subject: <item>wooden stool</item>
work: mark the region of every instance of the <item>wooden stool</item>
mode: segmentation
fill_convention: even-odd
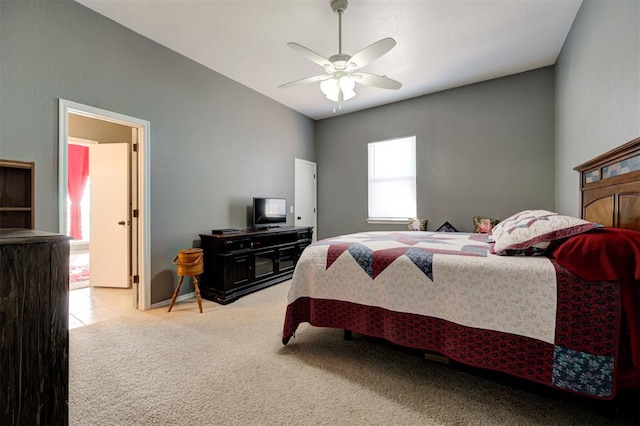
[[[174,305],[182,283],[185,276],[191,276],[193,280],[194,288],[197,302],[199,307],[200,313],[203,313],[201,297],[198,280],[197,276],[203,273],[204,270],[202,249],[194,248],[191,249],[179,250],[178,254],[173,262],[176,267],[178,276],[180,276],[178,284],[174,291],[168,312],[171,312],[171,310]]]

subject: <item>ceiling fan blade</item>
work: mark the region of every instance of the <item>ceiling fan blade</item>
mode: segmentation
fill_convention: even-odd
[[[365,85],[375,87],[386,89],[397,90],[401,88],[402,84],[395,80],[389,78],[385,76],[381,76],[373,74],[359,72],[352,74],[355,82]]]
[[[284,88],[301,85],[311,83],[313,83],[325,80],[332,77],[329,75],[319,75],[315,76],[293,81],[280,85],[279,88]]]
[[[396,44],[395,40],[389,37],[380,40],[368,46],[352,56],[349,62],[354,66],[354,69],[362,68],[380,57],[393,48]]]
[[[323,67],[330,66],[332,61],[303,46],[294,42],[290,42],[286,44],[293,50],[301,54],[306,57],[310,60],[314,62]]]

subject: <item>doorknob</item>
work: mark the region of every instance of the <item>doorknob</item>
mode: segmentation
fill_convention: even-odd
[[[303,218],[300,216],[298,216],[297,219],[300,220]]]
[[[126,222],[124,221],[120,221],[119,220],[118,225],[125,226]]]

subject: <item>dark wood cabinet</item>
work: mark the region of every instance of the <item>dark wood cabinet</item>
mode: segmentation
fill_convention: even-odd
[[[201,297],[223,304],[228,304],[245,295],[291,278],[297,261],[304,248],[311,243],[313,227],[284,227],[252,231],[244,231],[225,234],[200,234],[201,243],[204,259],[204,272],[200,280]]]
[[[68,425],[68,391],[69,357],[68,308],[69,250],[69,237],[62,235],[26,229],[0,229],[0,425]]]

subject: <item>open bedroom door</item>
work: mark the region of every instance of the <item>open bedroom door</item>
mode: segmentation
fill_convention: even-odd
[[[91,208],[90,233],[91,237],[89,249],[90,255],[91,286],[102,287],[129,288],[129,280],[130,259],[129,252],[130,241],[129,192],[129,143],[106,143],[91,145],[89,149],[89,165],[91,184]]]

